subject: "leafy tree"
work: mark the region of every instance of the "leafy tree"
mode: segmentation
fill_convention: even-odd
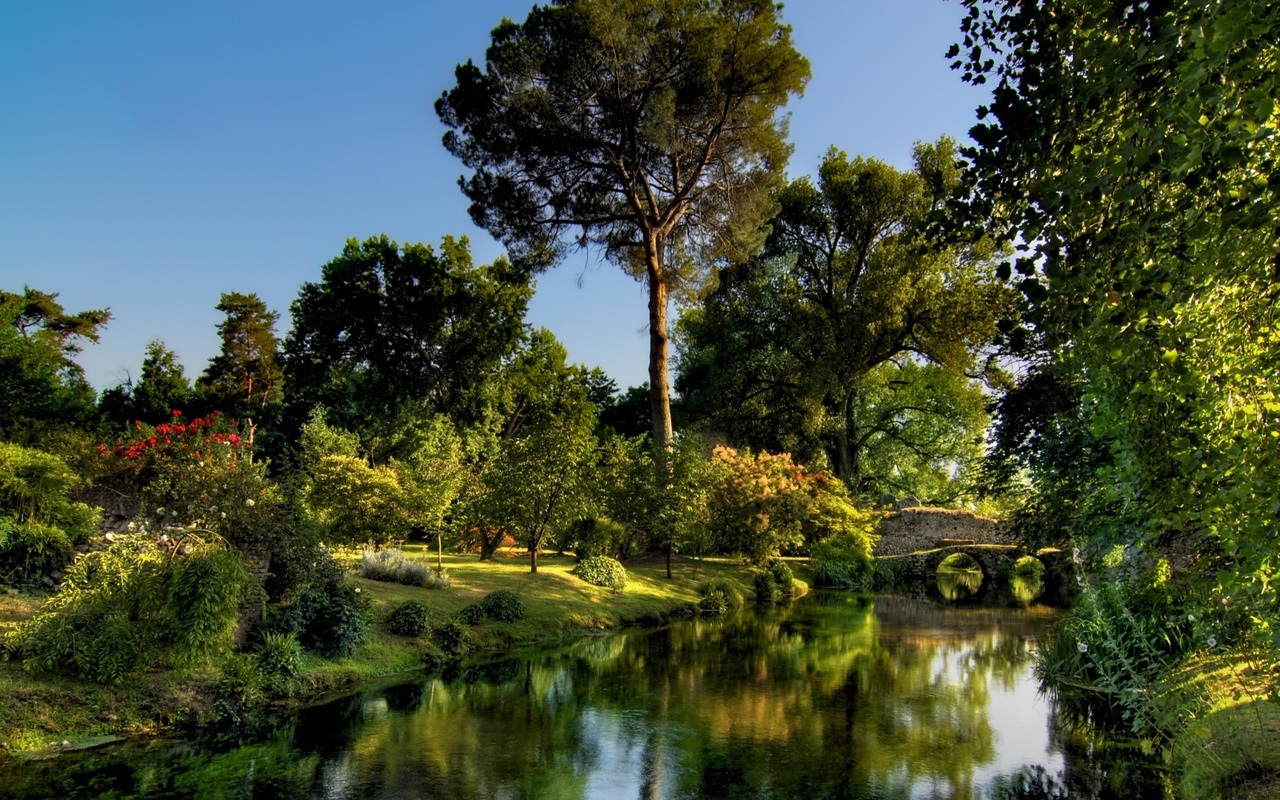
[[[484,71],[469,61],[456,69],[457,84],[438,99],[435,109],[448,129],[443,144],[475,173],[459,182],[471,202],[471,217],[507,245],[522,263],[539,268],[556,260],[569,245],[595,246],[627,272],[646,281],[649,293],[650,401],[654,442],[666,453],[672,437],[668,384],[668,305],[670,293],[713,254],[737,257],[754,251],[768,203],[768,190],[781,174],[787,154],[784,119],[777,112],[808,80],[808,63],[792,47],[789,28],[778,21],[778,6],[767,0],[665,0],[659,4],[639,0],[560,0],[548,6],[535,6],[523,24],[505,20],[493,31]]]
[[[139,380],[136,384],[126,383],[104,392],[99,406],[106,419],[120,425],[130,424],[139,421],[156,424],[169,419],[174,413],[189,409],[194,398],[193,389],[175,352],[165,346],[160,339],[148,342]]]
[[[286,338],[284,370],[292,413],[298,426],[315,405],[324,405],[336,424],[354,430],[376,419],[392,417],[402,402],[424,399],[435,412],[474,417],[480,385],[502,360],[512,354],[523,331],[523,315],[532,290],[528,277],[501,259],[488,266],[473,266],[467,240],[445,237],[439,250],[420,244],[398,245],[383,235],[360,243],[349,239],[340,256],[324,266],[320,283],[306,283],[290,308],[294,326]]]
[[[991,105],[982,109],[969,158],[967,201],[956,216],[962,225],[981,221],[1022,251],[1007,273],[1026,298],[1025,328],[1009,332],[1013,346],[1032,342],[1066,386],[1079,387],[1079,416],[1105,458],[1091,472],[1073,529],[1093,546],[1189,540],[1228,569],[1216,572],[1219,590],[1244,605],[1280,644],[1274,620],[1276,573],[1273,493],[1280,471],[1275,380],[1280,354],[1274,340],[1276,272],[1280,259],[1280,187],[1274,167],[1280,154],[1276,97],[1280,96],[1280,22],[1271,2],[1115,4],[1096,0],[966,0],[965,41],[952,49],[967,81],[995,83]],[[1129,509],[1121,525],[1094,511],[1112,507]]]
[[[466,520],[478,520],[481,527],[506,532],[525,543],[530,553],[531,572],[536,573],[538,552],[547,537],[582,515],[587,503],[587,470],[594,460],[596,443],[592,433],[591,415],[581,414],[546,422],[531,429],[525,437],[503,441],[499,454],[485,465],[480,475],[484,493],[475,500],[471,513],[463,515]]]
[[[69,495],[82,481],[66,463],[54,455],[11,443],[0,442],[0,583],[15,579],[32,580],[62,567],[71,553],[72,546],[86,541],[97,522],[98,511],[83,503],[71,501]]]
[[[59,427],[82,425],[93,419],[94,395],[75,360],[84,341],[97,342],[100,330],[111,318],[108,310],[93,310],[68,314],[57,300],[57,295],[25,287],[22,294],[0,290],[0,438],[34,445],[48,438],[46,434]]]
[[[227,316],[217,327],[221,343],[220,353],[211,359],[196,385],[210,394],[216,407],[223,412],[245,417],[260,412],[268,403],[280,400],[283,380],[278,357],[278,340],[274,330],[279,318],[279,312],[269,310],[257,294],[223,293],[216,308]]]
[[[954,144],[946,138],[915,148],[915,171],[904,173],[874,159],[853,159],[832,148],[822,162],[817,185],[803,177],[778,193],[779,209],[761,257],[724,270],[719,287],[684,322],[679,387],[691,406],[728,431],[734,441],[792,452],[809,461],[826,461],[858,491],[891,484],[886,474],[866,474],[903,455],[935,471],[941,463],[970,455],[961,443],[971,443],[981,429],[980,386],[970,378],[987,368],[980,356],[997,335],[996,322],[1013,311],[1011,294],[994,278],[991,248],[981,242],[966,247],[945,246],[928,235],[924,225],[958,183]],[[955,414],[949,400],[960,400],[966,414]]]

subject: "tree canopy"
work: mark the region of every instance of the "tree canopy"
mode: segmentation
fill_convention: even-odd
[[[602,0],[559,0],[551,5],[534,7],[523,24],[504,20],[493,32],[484,70],[469,61],[456,69],[457,84],[437,100],[436,111],[448,129],[443,144],[475,172],[460,181],[474,220],[510,247],[518,262],[539,268],[551,263],[571,245],[599,247],[605,256],[648,284],[650,399],[654,439],[664,451],[672,436],[667,368],[669,296],[690,272],[713,256],[743,256],[756,248],[771,186],[779,179],[789,150],[779,109],[806,85],[809,64],[792,46],[789,28],[778,21],[778,7],[768,0]]]
[[[854,158],[832,148],[821,163],[817,185],[803,177],[781,190],[768,241],[759,257],[723,271],[718,289],[684,320],[679,386],[691,409],[707,415],[738,443],[793,452],[807,460],[824,459],[855,488],[862,489],[866,454],[878,446],[896,446],[898,455],[930,465],[968,455],[985,422],[979,386],[971,380],[988,369],[982,358],[1001,318],[1013,314],[1012,296],[994,277],[994,249],[983,241],[961,247],[946,245],[929,236],[925,225],[958,182],[953,142],[944,139],[915,147],[915,171],[903,172],[874,159]],[[960,436],[940,436],[929,424],[944,421]],[[931,386],[951,402],[930,402]]]

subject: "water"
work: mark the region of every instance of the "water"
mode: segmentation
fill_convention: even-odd
[[[778,609],[587,640],[557,653],[466,668],[456,675],[379,688],[302,711],[258,739],[234,745],[152,741],[38,762],[0,765],[0,798],[313,798],[364,800],[423,798],[570,799],[784,798],[1057,800],[1061,798],[1157,798],[1150,771],[1133,753],[1107,749],[1060,724],[1050,703],[1039,695],[1030,667],[1035,638],[1053,618],[1045,609],[949,609],[897,597],[865,602],[843,595],[821,595]]]

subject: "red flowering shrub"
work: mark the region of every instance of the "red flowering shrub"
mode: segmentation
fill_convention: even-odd
[[[152,426],[136,421],[133,436],[113,447],[103,444],[98,447],[100,458],[114,466],[117,472],[130,476],[138,495],[143,518],[162,528],[169,527],[200,528],[215,532],[239,547],[275,534],[274,513],[278,505],[277,491],[267,478],[262,464],[255,464],[235,420],[223,421],[216,412],[184,422],[180,411],[173,411],[173,421]]]

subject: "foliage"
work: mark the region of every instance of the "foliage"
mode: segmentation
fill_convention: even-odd
[[[60,590],[18,629],[15,641],[27,667],[48,671],[68,670],[97,682],[120,684],[129,672],[163,662],[199,664],[212,662],[230,646],[240,602],[250,582],[238,560],[226,548],[189,536],[177,542],[147,532],[117,538],[106,550],[92,552],[78,559],[70,568]]]
[[[776,602],[782,598],[782,594],[778,585],[773,576],[767,571],[754,573],[752,580],[752,587],[757,603],[771,603]]]
[[[60,434],[94,421],[94,395],[75,359],[85,341],[97,343],[101,329],[112,317],[107,309],[67,313],[56,299],[58,295],[24,287],[22,295],[0,289],[0,440],[43,446],[51,444],[60,438]]]
[[[874,159],[850,158],[833,148],[822,161],[816,186],[803,177],[778,192],[779,208],[763,253],[757,259],[723,269],[717,289],[683,319],[678,386],[692,411],[742,445],[795,453],[808,464],[827,464],[857,492],[916,490],[911,478],[937,474],[980,453],[985,417],[981,383],[970,376],[1001,377],[983,359],[1000,319],[1013,314],[1013,294],[996,280],[990,245],[948,245],[927,234],[925,222],[958,182],[953,143],[946,139],[916,146],[914,172],[902,172]]]
[[[448,656],[459,657],[466,653],[471,647],[471,632],[460,622],[452,620],[432,631],[434,641]]]
[[[255,294],[222,293],[216,309],[227,316],[217,326],[221,347],[219,354],[213,357],[197,382],[197,387],[209,394],[215,407],[227,413],[246,416],[259,412],[269,403],[281,399],[283,378],[278,356],[279,344],[274,328],[279,319],[279,313],[267,309],[265,302]]]
[[[302,591],[294,604],[299,625],[298,638],[302,645],[327,657],[339,657],[349,655],[366,640],[369,630],[367,603],[360,593],[360,589],[337,575],[325,582],[312,584]]]
[[[740,552],[752,563],[761,563],[785,549],[796,548],[802,544],[801,522],[807,515],[809,505],[803,489],[804,472],[785,454],[739,452],[725,447],[716,447],[711,458],[723,473],[712,489],[709,501],[714,525],[721,533],[724,549]]]
[[[561,538],[564,548],[574,550],[579,561],[595,557],[617,558],[626,538],[627,532],[624,526],[606,517],[583,517],[567,525]]]
[[[147,344],[139,378],[136,383],[128,381],[104,393],[98,405],[105,419],[121,426],[130,424],[137,420],[152,420],[167,419],[172,409],[189,409],[194,399],[194,392],[176,353],[157,338]]]
[[[293,423],[298,426],[317,404],[327,408],[335,425],[356,431],[390,415],[405,401],[424,400],[432,413],[452,413],[461,423],[469,423],[476,401],[474,394],[501,360],[511,355],[523,330],[523,316],[532,291],[528,275],[500,259],[488,266],[473,266],[468,240],[445,237],[438,250],[423,244],[398,245],[384,235],[363,241],[348,240],[340,255],[323,266],[320,283],[305,283],[290,310],[293,326],[284,343],[284,369]]]
[[[1004,273],[1020,287],[1025,301],[1025,327],[1009,331],[1009,344],[1050,364],[1053,376],[1078,387],[1080,416],[1101,457],[1078,492],[1059,504],[1082,542],[1136,544],[1159,553],[1166,543],[1189,535],[1199,551],[1219,567],[1202,573],[1219,591],[1258,610],[1254,630],[1280,644],[1276,614],[1274,486],[1280,481],[1280,437],[1274,379],[1280,353],[1273,340],[1280,200],[1274,167],[1280,148],[1275,98],[1280,95],[1280,22],[1269,2],[1116,4],[1093,0],[967,0],[964,49],[952,48],[968,80],[997,84],[967,156],[967,201],[957,212],[959,224],[984,223],[1005,240],[1020,242],[1021,254]],[[1105,512],[1124,508],[1123,524],[1110,523]]]
[[[415,600],[408,600],[396,607],[388,617],[386,622],[388,630],[397,635],[413,637],[419,637],[429,630],[429,618],[427,609],[423,604]]]
[[[236,421],[229,421],[215,412],[185,421],[180,409],[166,415],[170,420],[153,426],[140,421],[133,422],[132,435],[112,446],[99,444],[99,468],[110,472],[106,479],[118,490],[133,494],[143,508],[143,518],[158,529],[198,529],[214,533],[242,551],[271,547],[288,536],[282,498],[277,486],[268,478],[266,464],[254,462]]]
[[[439,414],[423,419],[405,411],[402,426],[370,441],[374,450],[386,454],[388,463],[371,466],[359,453],[360,443],[356,436],[328,426],[325,410],[316,408],[302,430],[303,503],[305,516],[325,541],[352,544],[384,544],[404,541],[412,533],[440,529],[445,513],[462,488],[461,443],[448,420]]]
[[[80,479],[62,460],[53,455],[15,444],[0,442],[0,581],[21,580],[30,581],[61,568],[69,557],[73,546],[87,541],[97,521],[98,512],[84,504],[70,501],[67,494],[80,484]]]
[[[447,574],[437,574],[420,564],[407,560],[400,550],[393,548],[377,551],[366,548],[363,552],[359,573],[362,577],[383,582],[395,582],[410,586],[435,589],[449,587],[449,580]]]
[[[455,619],[459,623],[471,626],[481,624],[485,619],[485,609],[478,603],[473,603],[465,606],[456,614]]]
[[[287,679],[296,676],[302,669],[302,649],[295,633],[291,631],[282,633],[272,632],[265,633],[255,651],[256,663],[261,673],[271,679]]]
[[[524,605],[519,596],[508,590],[499,590],[486,595],[480,602],[480,606],[488,618],[498,621],[507,622],[516,622],[524,617]]]
[[[822,588],[858,591],[871,589],[873,574],[873,564],[865,538],[849,533],[836,536],[815,546],[811,554],[815,587]]]
[[[698,608],[701,613],[709,615],[718,615],[739,608],[743,605],[743,598],[736,584],[727,578],[713,578],[699,583],[697,590],[700,597]]]
[[[596,586],[606,587],[618,592],[624,590],[627,582],[626,571],[622,564],[615,559],[607,556],[593,556],[580,561],[574,568],[573,573],[586,582]]]
[[[531,572],[537,572],[537,554],[547,536],[581,515],[586,506],[587,470],[594,460],[595,441],[591,431],[593,420],[589,414],[583,413],[537,426],[521,438],[504,441],[497,456],[484,465],[479,479],[484,489],[458,517],[468,526],[487,525],[510,534],[525,543],[530,553]],[[482,551],[482,558],[492,554]]]
[[[232,726],[241,726],[248,722],[252,713],[261,706],[265,698],[263,676],[257,660],[250,654],[236,653],[228,656],[221,665],[221,675],[214,695],[214,710],[217,718],[221,723]]]
[[[531,267],[545,266],[563,253],[567,241],[600,247],[607,258],[648,282],[652,429],[658,452],[665,452],[672,437],[667,378],[667,296],[688,269],[713,254],[737,255],[754,249],[769,186],[781,173],[787,153],[784,122],[777,112],[790,96],[801,92],[808,76],[808,64],[796,51],[773,3],[762,0],[677,1],[658,5],[631,0],[567,1],[533,8],[523,24],[505,20],[493,31],[484,71],[469,61],[456,69],[457,84],[438,99],[435,109],[447,128],[443,144],[475,172],[460,182],[471,203],[471,217]]]

